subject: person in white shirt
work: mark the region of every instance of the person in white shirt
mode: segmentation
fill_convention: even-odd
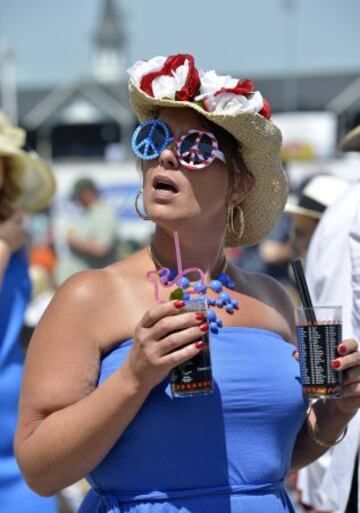
[[[352,337],[360,340],[360,179],[348,189],[323,215],[310,244],[306,262],[306,275],[313,304],[326,305],[340,304],[343,308],[343,338]],[[297,485],[302,494],[303,503],[308,504],[319,510],[334,513],[359,513],[360,507],[358,488],[358,457],[360,442],[360,412],[350,421],[348,433],[342,442],[334,447],[318,460],[299,472]],[[344,151],[360,151],[360,125],[345,137],[340,147]]]

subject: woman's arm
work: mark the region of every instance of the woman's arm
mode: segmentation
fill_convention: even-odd
[[[51,495],[82,477],[97,465],[111,448],[138,410],[147,395],[122,368],[114,373],[103,385],[95,389],[99,370],[101,333],[97,326],[106,324],[105,311],[99,304],[104,298],[104,287],[101,271],[79,275],[67,282],[58,292],[36,330],[28,349],[20,403],[19,422],[15,442],[15,451],[22,471],[30,486],[41,495]],[[99,298],[99,302],[90,299],[91,295]]]
[[[81,478],[93,470],[106,455],[135,416],[151,389],[167,375],[172,367],[192,357],[202,349],[193,345],[178,349],[196,336],[201,337],[200,323],[189,313],[178,315],[179,311],[172,302],[157,306],[147,312],[136,327],[132,348],[123,366],[116,371],[96,389],[102,345],[109,334],[108,327],[114,317],[113,312],[109,315],[109,307],[114,299],[112,294],[114,277],[106,270],[81,273],[70,279],[56,295],[36,330],[27,354],[20,408],[20,414],[15,443],[16,456],[22,471],[29,485],[41,495],[51,495]],[[113,331],[111,335],[114,343],[124,338]],[[121,306],[117,301],[115,312],[121,312]],[[124,319],[119,321],[119,327],[127,321],[124,314]]]
[[[9,245],[6,240],[0,238],[0,290],[2,283],[3,277],[11,255],[11,250]]]
[[[26,233],[23,227],[23,214],[21,211],[17,211],[8,218],[7,220],[0,223],[0,289],[4,274],[13,251],[20,249],[26,243]]]
[[[360,405],[360,354],[357,350],[358,346],[357,342],[353,339],[347,339],[340,344],[342,357],[338,357],[337,360],[340,364],[337,370],[343,372],[343,379],[342,398],[338,399],[318,400],[310,410],[309,419],[306,419],[298,435],[293,452],[292,461],[292,469],[297,470],[311,463],[317,459],[329,449],[317,444],[309,432],[315,433],[317,438],[325,442],[335,441],[342,435],[352,417],[356,414]]]
[[[337,370],[344,372],[343,379],[343,398],[339,399],[319,400],[311,408],[309,420],[312,432],[321,440],[328,442],[337,440],[343,433],[348,423],[355,414],[360,404],[360,354],[357,350],[358,346],[356,341],[351,338],[339,344],[342,346],[341,357],[336,358],[340,364]],[[263,282],[263,288],[269,292],[268,301],[286,322],[284,331],[289,333],[288,340],[296,344],[294,306],[286,290],[274,280],[267,278]],[[309,433],[308,422],[306,418],[304,423],[298,434],[292,456],[292,469],[296,470],[310,464],[327,451],[328,449],[316,443]]]
[[[336,400],[319,400],[314,405],[310,411],[309,418],[309,422],[312,430],[320,440],[327,442],[339,439],[344,432],[348,423],[356,412],[352,413],[346,413],[338,410]],[[291,469],[298,470],[312,463],[325,453],[329,449],[316,443],[309,433],[308,419],[306,419],[297,437],[292,456]]]

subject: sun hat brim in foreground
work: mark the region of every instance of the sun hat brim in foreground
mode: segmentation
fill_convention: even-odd
[[[9,158],[11,162],[10,167],[10,171],[13,176],[15,183],[21,191],[14,204],[14,208],[22,208],[31,214],[44,208],[49,204],[53,197],[56,189],[56,184],[54,176],[48,164],[35,153],[27,152],[15,147],[4,150],[0,149],[0,156]]]
[[[359,152],[360,150],[360,125],[359,125],[348,133],[342,140],[340,143],[340,149],[343,151],[355,151]]]
[[[245,220],[245,228],[241,239],[234,238],[227,230],[225,241],[225,246],[252,245],[260,241],[270,233],[277,223],[285,207],[288,191],[286,175],[281,162],[280,151],[282,138],[280,130],[271,122],[259,114],[250,112],[242,112],[233,115],[229,114],[209,112],[205,110],[196,102],[156,99],[146,94],[137,87],[134,82],[129,81],[129,93],[130,101],[139,120],[141,122],[156,116],[160,108],[166,107],[177,108],[191,108],[229,132],[239,143],[243,160],[245,164],[255,179],[255,187],[241,205]]]

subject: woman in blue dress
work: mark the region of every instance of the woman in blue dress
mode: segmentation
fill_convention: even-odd
[[[23,323],[25,309],[30,299],[31,289],[25,245],[26,235],[23,225],[24,209],[35,210],[48,202],[53,190],[53,180],[45,164],[35,157],[27,154],[20,149],[24,138],[23,131],[10,125],[4,116],[0,112],[0,390],[1,420],[0,453],[0,511],[8,513],[17,513],[21,510],[25,513],[56,513],[55,498],[44,499],[30,489],[23,478],[14,455],[13,444],[17,420],[18,403],[24,362],[24,353],[20,345],[19,336]],[[35,194],[32,193],[34,179],[37,183],[37,190]],[[21,206],[22,210],[17,209]]]
[[[271,121],[270,106],[251,81],[197,71],[192,55],[178,55],[139,61],[130,69],[130,99],[140,123],[133,136],[132,147],[142,166],[143,188],[136,197],[136,209],[142,218],[155,222],[155,231],[150,246],[107,268],[80,273],[69,279],[56,295],[35,332],[27,359],[15,449],[21,467],[31,487],[45,497],[87,475],[91,488],[80,509],[80,513],[278,513],[294,511],[282,483],[288,470],[299,468],[318,458],[328,446],[340,439],[360,403],[360,361],[355,340],[343,340],[334,367],[344,371],[343,399],[315,403],[306,423],[306,405],[299,380],[299,367],[292,355],[294,338],[293,307],[283,287],[266,275],[243,272],[226,261],[224,247],[256,243],[273,229],[285,205],[287,186],[280,158],[281,133]],[[204,270],[207,284],[206,293],[212,314],[185,312],[183,299],[168,301],[168,292],[162,290],[164,302],[156,303],[147,272],[165,267],[175,271],[177,267],[172,233],[179,233],[184,268],[195,267]],[[202,336],[210,330],[214,393],[174,399],[168,378],[171,370],[207,349]],[[192,282],[198,279],[196,271],[185,275]],[[137,204],[142,192],[143,206]]]

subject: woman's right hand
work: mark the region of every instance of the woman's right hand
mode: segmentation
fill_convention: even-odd
[[[27,238],[27,233],[24,228],[23,223],[24,216],[24,212],[19,210],[13,213],[7,220],[0,223],[0,240],[4,241],[9,248],[10,252],[11,253],[19,249],[25,245]]]
[[[150,390],[164,379],[174,367],[190,359],[199,353],[206,345],[201,339],[208,330],[208,326],[205,314],[201,312],[181,312],[185,302],[180,300],[163,303],[155,306],[146,312],[135,328],[134,342],[123,368],[139,386]]]

